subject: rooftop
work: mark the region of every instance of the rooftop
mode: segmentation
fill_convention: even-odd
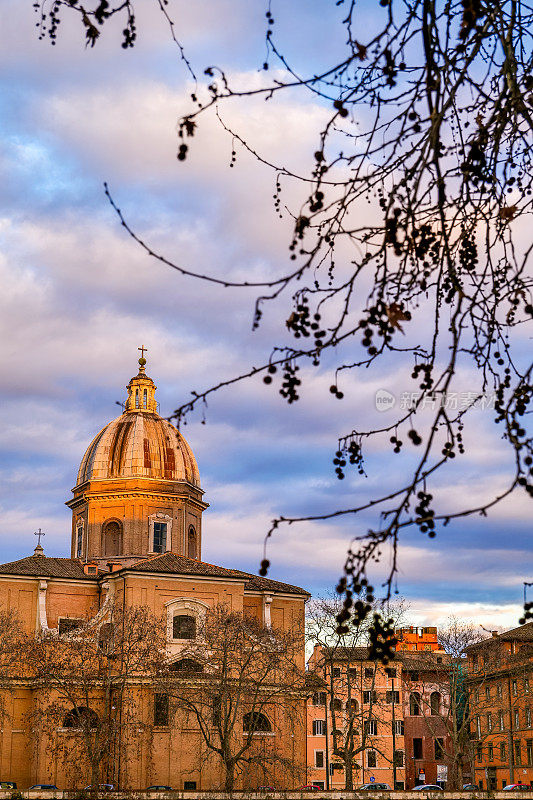
[[[305,589],[275,580],[264,578],[239,570],[222,567],[171,553],[163,553],[122,568],[114,573],[130,571],[148,573],[162,573],[180,575],[193,575],[234,579],[243,579],[245,583],[245,590],[269,591],[281,593],[310,595]],[[0,575],[29,576],[48,578],[79,579],[93,581],[106,576],[110,573],[99,571],[98,576],[85,574],[82,563],[79,559],[49,557],[42,555],[33,555],[19,560],[0,565]]]

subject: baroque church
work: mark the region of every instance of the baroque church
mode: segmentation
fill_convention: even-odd
[[[172,624],[176,617],[199,616],[204,609],[221,605],[251,617],[264,626],[287,631],[303,628],[307,591],[299,587],[202,561],[203,532],[202,515],[206,507],[197,464],[190,446],[180,432],[157,412],[156,386],[145,370],[146,359],[140,358],[138,374],[128,383],[124,413],[109,423],[93,439],[82,458],[72,496],[66,503],[72,512],[70,557],[48,557],[39,543],[31,555],[0,565],[0,608],[17,612],[28,633],[54,630],[59,637],[77,621],[94,618],[110,598],[119,598],[127,606],[144,606],[157,616],[166,616],[169,651],[179,646],[179,625]],[[35,783],[53,783],[67,789],[69,779],[56,758],[33,739],[28,720],[39,689],[24,679],[6,697],[0,733],[0,779],[15,781],[22,790]],[[221,786],[220,770],[203,762],[198,748],[184,745],[187,737],[194,739],[195,731],[172,731],[163,725],[155,728],[149,748],[141,748],[127,780],[131,789],[142,789],[151,784],[163,784],[178,789],[209,789]],[[305,736],[272,727],[272,735],[284,738],[288,759],[305,761]],[[300,660],[304,666],[303,646]]]

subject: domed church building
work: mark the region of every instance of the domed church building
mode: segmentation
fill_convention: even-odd
[[[179,620],[199,618],[206,608],[222,606],[253,618],[260,624],[287,632],[303,630],[305,602],[310,595],[302,588],[202,561],[204,496],[197,464],[189,443],[172,424],[159,415],[154,381],[145,373],[146,359],[140,358],[138,374],[129,381],[123,414],[104,426],[89,445],[81,461],[71,499],[66,503],[73,513],[69,557],[47,557],[40,541],[32,554],[0,566],[0,608],[17,612],[29,633],[46,631],[59,638],[78,622],[95,618],[114,597],[127,606],[145,606],[153,615],[167,619],[168,653],[180,650]],[[73,786],[72,778],[64,772],[61,760],[40,741],[35,740],[29,719],[38,697],[38,687],[29,679],[22,679],[5,694],[0,727],[0,780],[16,781],[20,790],[39,783],[54,783],[65,790]],[[149,746],[140,746],[123,788],[143,789],[150,785],[166,785],[178,789],[214,789],[223,785],[222,771],[202,757],[193,728],[177,732],[166,727],[157,711]],[[268,736],[281,736],[287,760],[305,762],[305,720],[301,732],[278,729],[274,719]],[[282,788],[290,788],[294,781],[287,775],[275,781]],[[111,782],[121,785],[120,769]],[[81,786],[88,785],[90,776],[81,777]],[[303,645],[300,664],[304,666]]]

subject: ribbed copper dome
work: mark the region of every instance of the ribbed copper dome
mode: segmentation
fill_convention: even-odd
[[[142,477],[183,481],[200,486],[199,472],[195,458],[187,442],[174,426],[155,413],[137,412],[126,412],[119,417],[106,425],[90,444],[82,460],[78,474],[77,485],[94,479]]]
[[[126,410],[122,415],[105,426],[90,444],[82,460],[78,474],[77,485],[96,479],[123,478],[136,478],[140,477],[189,482],[200,487],[200,481],[197,463],[187,442],[174,426],[156,413],[155,385],[144,371],[145,359],[139,359],[139,374],[130,381],[127,387],[128,395]]]

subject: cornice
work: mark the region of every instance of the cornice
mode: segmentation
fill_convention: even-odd
[[[204,511],[210,505],[185,493],[181,494],[174,493],[154,492],[143,490],[137,491],[133,490],[118,491],[103,493],[88,493],[84,495],[73,498],[64,503],[70,508],[74,508],[90,500],[103,501],[110,500],[133,499],[151,499],[159,501],[172,502],[185,499],[191,504]]]

